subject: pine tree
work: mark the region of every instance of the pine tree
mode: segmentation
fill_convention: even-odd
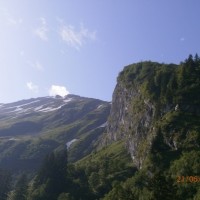
[[[67,154],[66,150],[63,150],[58,153],[52,153],[47,156],[43,164],[36,177],[33,187],[32,196],[34,196],[33,200],[34,199],[57,200],[58,196],[62,193],[66,191],[67,183]]]

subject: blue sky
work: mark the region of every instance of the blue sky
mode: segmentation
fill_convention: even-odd
[[[111,101],[113,91],[116,84],[116,79],[118,74],[126,65],[140,61],[149,60],[167,63],[178,63],[183,60],[190,54],[200,53],[200,28],[199,24],[200,18],[199,12],[200,4],[200,0],[128,0],[124,1],[120,0],[31,0],[20,0],[16,1],[12,0],[0,1],[0,89],[0,102],[4,103],[24,99],[35,97],[69,93]]]

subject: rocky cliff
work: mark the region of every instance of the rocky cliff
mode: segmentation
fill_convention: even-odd
[[[162,142],[166,149],[174,150],[175,151],[181,148],[185,148],[187,141],[194,143],[194,141],[190,135],[194,134],[196,138],[198,134],[195,134],[194,125],[199,120],[200,106],[198,89],[200,92],[199,81],[199,59],[194,60],[189,58],[179,66],[171,64],[168,65],[151,62],[142,62],[125,67],[123,71],[119,74],[116,87],[113,94],[112,106],[107,128],[107,143],[119,140],[125,140],[126,147],[128,150],[137,168],[141,168],[150,151],[152,151],[153,144],[161,131]],[[197,148],[200,144],[196,144]]]
[[[132,88],[127,88],[123,86],[123,83],[119,82],[116,87],[113,96],[113,101],[112,106],[108,128],[108,141],[115,141],[125,139],[126,145],[130,153],[132,158],[137,166],[140,167],[143,159],[142,159],[140,150],[143,150],[143,154],[145,154],[147,150],[149,145],[147,145],[145,149],[140,149],[143,142],[147,142],[150,144],[152,139],[153,133],[153,120],[155,112],[155,107],[149,100],[144,98],[141,93],[139,88],[136,87]]]

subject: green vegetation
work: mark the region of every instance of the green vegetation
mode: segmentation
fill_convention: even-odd
[[[71,118],[76,110],[82,110],[77,120],[72,121],[66,126],[58,121],[61,114],[48,117],[55,120],[51,127],[55,128],[50,130],[46,127],[40,137],[32,139],[23,138],[23,141],[9,141],[2,140],[0,146],[2,163],[8,164],[6,160],[15,160],[15,164],[20,159],[41,159],[40,155],[47,154],[36,174],[29,177],[28,178],[22,174],[11,188],[11,174],[0,170],[0,194],[2,199],[6,199],[49,200],[136,200],[196,200],[200,199],[200,91],[200,59],[197,54],[194,58],[190,55],[186,60],[179,65],[169,64],[169,65],[152,62],[143,62],[127,66],[119,75],[118,80],[126,90],[139,90],[141,95],[134,97],[134,102],[133,109],[129,111],[133,116],[144,111],[144,98],[155,107],[155,112],[152,119],[152,131],[148,127],[140,126],[141,132],[147,132],[149,136],[141,136],[138,145],[139,156],[133,159],[143,159],[140,166],[136,168],[130,154],[127,153],[127,135],[119,141],[113,141],[108,145],[97,151],[97,144],[101,138],[104,129],[99,127],[104,120],[109,108],[105,106],[101,112],[96,108],[87,113],[86,105],[79,102],[79,105],[75,105],[75,110],[70,111]],[[75,134],[77,140],[67,152],[65,142],[71,140]],[[131,118],[130,121],[134,126],[136,118]],[[124,131],[124,127],[119,127],[120,131]],[[90,106],[94,106],[92,102],[88,102]],[[132,131],[130,125],[129,129],[130,135]],[[110,119],[112,123],[112,115]],[[151,136],[151,140],[147,138]]]
[[[34,174],[38,169],[46,155],[64,145],[74,139],[77,139],[77,142],[70,146],[68,159],[71,163],[91,153],[96,146],[98,140],[105,128],[99,126],[106,122],[110,109],[109,103],[95,99],[73,96],[74,100],[68,103],[60,109],[50,112],[33,112],[29,114],[23,114],[13,119],[13,116],[9,117],[10,113],[1,116],[0,131],[0,168],[8,169],[9,170],[16,175],[24,172]],[[50,99],[47,98],[41,98],[42,106]],[[56,99],[52,99],[57,103]],[[100,109],[97,108],[101,105]]]
[[[126,67],[120,74],[117,81],[123,82],[125,87],[134,87],[135,85],[140,87],[144,95],[148,96],[152,101],[154,101],[161,106],[167,103],[184,104],[195,105],[199,105],[200,97],[199,89],[200,79],[200,58],[196,54],[194,60],[191,54],[185,61],[179,65],[169,64],[169,65],[152,62],[143,62],[131,65]]]
[[[103,196],[111,190],[113,186],[117,184],[122,181],[125,181],[127,178],[132,177],[136,170],[132,165],[131,159],[124,147],[123,142],[119,142],[111,144],[112,145],[88,156],[74,164],[68,163],[67,156],[67,152],[64,147],[57,151],[50,153],[44,160],[42,165],[33,180],[27,186],[26,177],[23,175],[21,176],[15,186],[15,190],[9,193],[9,198],[13,200],[18,199],[39,200],[52,199],[50,200],[65,199],[73,200],[78,199],[85,199],[90,200],[103,198]]]
[[[199,177],[199,167],[200,161],[199,159],[200,133],[200,59],[197,54],[194,59],[191,55],[179,66],[159,64],[160,63],[145,62],[132,65],[127,67],[119,75],[118,80],[123,84],[125,88],[136,88],[140,90],[144,98],[149,100],[155,107],[155,117],[153,123],[156,130],[154,138],[147,156],[144,162],[142,169],[137,172],[134,176],[124,182],[118,184],[106,195],[105,199],[157,199],[199,199],[200,181],[186,181],[186,177]],[[142,101],[134,101],[134,112],[142,112]],[[185,177],[183,182],[177,182],[177,177]]]

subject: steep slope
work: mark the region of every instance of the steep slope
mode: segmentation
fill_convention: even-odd
[[[69,160],[74,161],[90,153],[95,148],[95,144],[105,128],[105,124],[110,111],[110,104],[107,102],[95,99],[82,97],[74,95],[68,95],[63,98],[59,96],[53,97],[43,97],[32,99],[24,100],[17,102],[6,104],[1,104],[0,109],[0,148],[1,152],[0,159],[0,167],[10,169],[14,171],[33,170],[37,169],[46,154],[56,149],[58,149],[65,145],[69,152]]]
[[[104,143],[109,144],[115,141],[125,140],[125,145],[132,158],[134,164],[139,170],[137,174],[130,180],[124,183],[122,193],[126,191],[130,193],[126,198],[139,199],[189,199],[194,198],[198,199],[198,191],[200,191],[198,183],[200,171],[199,165],[200,161],[200,98],[200,59],[196,54],[195,59],[191,56],[179,65],[168,64],[163,64],[152,62],[142,62],[125,67],[123,71],[119,74],[117,85],[114,92],[113,97],[111,112],[108,122],[107,133]],[[105,199],[115,199],[116,188]],[[191,175],[191,180],[187,179]]]

